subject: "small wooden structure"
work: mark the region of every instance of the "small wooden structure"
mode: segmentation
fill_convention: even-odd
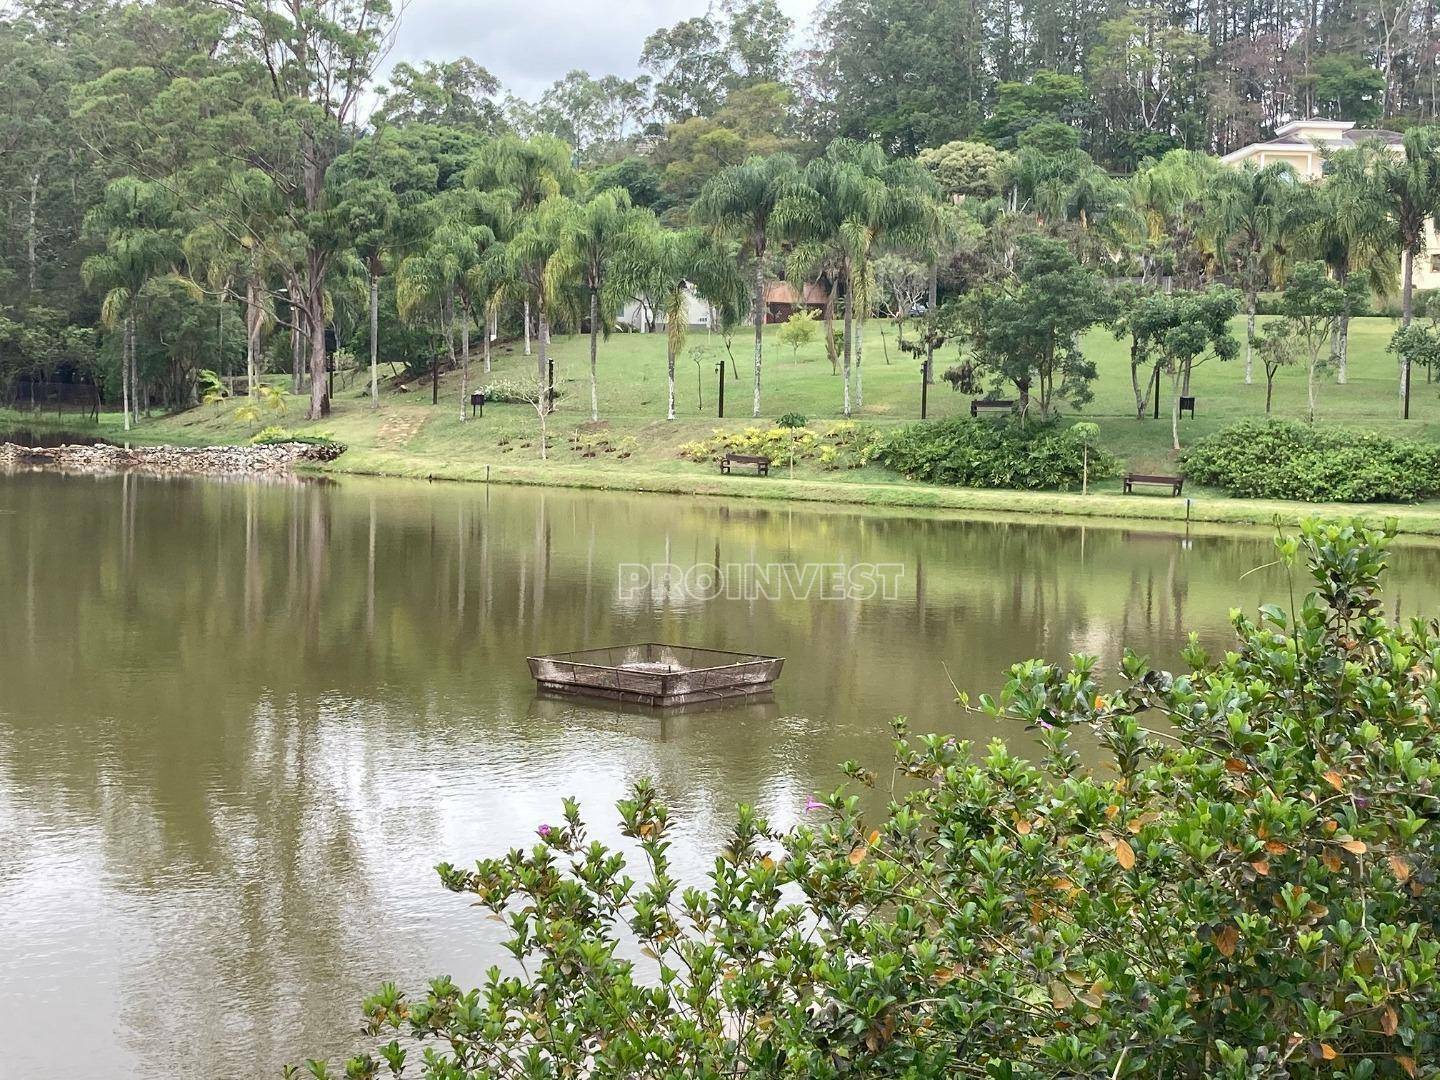
[[[1171,487],[1173,496],[1178,497],[1182,494],[1184,480],[1183,476],[1152,475],[1135,473],[1127,473],[1123,480],[1125,494],[1131,494],[1134,485],[1145,485],[1165,487]]]
[[[970,403],[970,414],[973,418],[977,418],[981,410],[990,411],[1001,411],[1008,412],[1013,410],[1018,402],[1011,400],[998,400],[972,399]]]
[[[785,659],[771,656],[653,643],[643,643],[528,657],[531,673],[541,691],[584,697],[600,697],[658,707],[665,707],[750,698],[769,691],[780,674]]]
[[[1195,408],[1196,398],[1193,396],[1182,396],[1179,399],[1179,403],[1178,414],[1182,416],[1188,411],[1192,420],[1195,418]]]
[[[720,471],[724,474],[730,474],[734,465],[755,465],[757,476],[767,476],[772,459],[767,456],[726,453],[720,460]]]

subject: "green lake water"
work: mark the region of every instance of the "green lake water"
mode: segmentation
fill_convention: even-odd
[[[282,1063],[355,1049],[359,999],[386,978],[416,989],[439,972],[472,986],[499,957],[499,927],[439,886],[433,868],[529,843],[567,795],[579,796],[600,838],[615,838],[613,803],[636,777],[652,777],[672,809],[678,870],[700,881],[723,841],[736,802],[755,803],[779,825],[799,820],[807,794],[836,783],[835,763],[852,757],[884,771],[892,716],[974,740],[1027,737],[960,712],[951,686],[995,691],[1011,661],[1094,651],[1112,670],[1123,644],[1172,664],[1188,630],[1223,648],[1228,608],[1289,599],[1268,534],[969,519],[646,496],[380,481],[296,482],[82,478],[23,472],[0,479],[0,1073],[28,1079],[275,1076]],[[785,656],[774,700],[665,718],[580,702],[536,699],[527,654],[654,640]],[[1386,610],[1405,615],[1440,612],[1440,547],[1398,545]],[[692,567],[786,567],[801,568],[769,589],[677,588]],[[833,569],[883,566],[874,595],[835,595]],[[676,568],[641,588],[633,566]]]

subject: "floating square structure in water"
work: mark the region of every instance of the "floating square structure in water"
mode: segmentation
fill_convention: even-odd
[[[665,707],[748,698],[769,691],[780,674],[784,659],[780,657],[652,643],[644,643],[528,657],[528,664],[540,690],[553,693],[606,698],[659,707]]]

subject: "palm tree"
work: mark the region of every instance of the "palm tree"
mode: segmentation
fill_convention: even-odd
[[[522,219],[519,227],[506,245],[506,272],[509,282],[528,297],[533,297],[537,304],[538,381],[547,386],[549,357],[550,313],[567,300],[567,283],[559,272],[563,265],[561,254],[568,223],[577,210],[571,199],[557,195],[548,198]]]
[[[423,305],[438,306],[442,327],[448,343],[452,364],[456,364],[453,323],[456,300],[461,307],[460,418],[465,421],[469,394],[469,328],[476,314],[488,301],[498,275],[495,266],[495,234],[491,226],[478,220],[481,204],[473,192],[453,191],[436,198],[437,224],[424,248],[401,263],[397,285],[397,306],[402,317],[409,317]],[[438,365],[432,384],[438,401]]]
[[[84,260],[80,271],[87,287],[105,290],[101,314],[106,327],[122,327],[121,381],[125,431],[129,431],[133,420],[138,422],[140,407],[136,358],[136,316],[142,292],[151,280],[171,271],[181,251],[175,226],[176,200],[168,188],[161,184],[123,177],[108,183],[100,202],[87,214],[87,230],[104,237],[105,250]]]
[[[1241,168],[1221,174],[1210,205],[1211,226],[1224,246],[1233,245],[1237,250],[1242,290],[1246,300],[1247,323],[1244,380],[1248,386],[1253,380],[1253,359],[1259,293],[1266,284],[1274,280],[1277,267],[1289,250],[1293,236],[1301,222],[1299,210],[1303,203],[1297,196],[1299,178],[1290,163],[1278,162],[1260,168],[1246,161]]]
[[[590,380],[592,421],[599,420],[597,369],[598,339],[602,333],[608,339],[611,313],[623,297],[627,285],[637,272],[634,251],[638,231],[647,219],[631,206],[629,193],[620,187],[599,192],[575,210],[562,224],[562,241],[558,257],[552,264],[552,275],[559,280],[576,280],[588,295]]]
[[[526,139],[506,134],[490,143],[466,173],[465,184],[475,190],[503,193],[508,201],[516,224],[535,211],[548,199],[573,193],[576,182],[570,147],[557,137],[541,135]],[[523,290],[524,355],[531,355],[531,302],[536,298],[532,292]]]
[[[948,264],[957,256],[976,247],[981,230],[977,222],[957,205],[947,201],[932,200],[927,207],[927,217],[923,242],[919,250],[928,268],[928,293],[926,315],[926,338],[925,381],[934,383],[933,354],[936,342],[935,320],[938,310],[938,287],[939,271],[942,264]]]
[[[934,193],[934,181],[914,160],[888,161],[879,146],[839,139],[805,169],[805,187],[796,189],[782,216],[799,240],[791,252],[789,276],[800,281],[822,267],[830,267],[845,290],[843,350],[843,414],[851,416],[851,385],[854,372],[856,405],[863,405],[863,335],[868,306],[869,261],[882,240],[918,248],[924,245],[929,219],[928,204]],[[857,311],[861,327],[858,339],[854,328]]]
[[[765,295],[765,259],[771,238],[772,220],[785,215],[787,201],[794,202],[803,192],[796,162],[789,154],[778,153],[767,156],[752,156],[742,163],[724,168],[706,183],[692,209],[692,215],[698,223],[738,235],[752,263],[752,316],[754,328],[753,416],[760,416],[763,333],[766,312]]]
[[[1312,206],[1302,212],[1305,220],[1305,237],[1312,256],[1321,259],[1337,282],[1343,286],[1354,272],[1365,273],[1374,292],[1388,294],[1394,275],[1395,224],[1389,214],[1382,176],[1391,154],[1377,144],[1336,151],[1326,157],[1324,182],[1306,189]],[[1348,382],[1349,293],[1345,294],[1346,309],[1335,324],[1334,350],[1337,358],[1337,383]]]
[[[1402,256],[1402,328],[1409,328],[1413,315],[1414,261],[1424,248],[1427,224],[1440,208],[1440,129],[1433,127],[1410,128],[1403,136],[1403,155],[1387,155],[1382,160],[1378,171],[1382,189],[1386,194],[1391,216],[1400,241]],[[1400,384],[1403,419],[1409,419],[1410,367],[1408,360],[1402,358]]]
[[[735,250],[712,235],[694,228],[671,232],[652,223],[638,238],[636,247],[637,283],[646,294],[655,298],[657,305],[665,314],[667,343],[667,419],[675,420],[675,365],[687,336],[689,299],[692,294],[708,302],[724,326],[734,325],[739,319],[747,301],[746,281],[738,270]]]
[[[1195,151],[1175,149],[1157,160],[1146,160],[1129,181],[1131,211],[1139,227],[1144,252],[1142,259],[1145,277],[1176,274],[1187,287],[1199,288],[1207,266],[1216,253],[1211,230],[1204,227],[1209,218],[1206,207],[1220,180],[1224,168],[1215,159]]]

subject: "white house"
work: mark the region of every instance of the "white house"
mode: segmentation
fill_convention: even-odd
[[[1393,153],[1403,153],[1401,133],[1382,129],[1362,129],[1349,122],[1314,119],[1292,121],[1277,128],[1274,139],[1250,144],[1222,156],[1222,163],[1237,166],[1246,161],[1253,161],[1259,168],[1277,162],[1289,162],[1303,180],[1323,180],[1324,150],[1356,146],[1365,142],[1380,141]],[[1432,221],[1427,224],[1426,246],[1414,265],[1414,285],[1421,290],[1440,288],[1440,247]]]
[[[665,311],[657,308],[649,298],[635,297],[626,302],[616,321],[643,333],[652,328],[657,332],[664,331],[667,323]],[[687,325],[692,329],[705,330],[719,324],[711,305],[696,294],[693,287],[686,286],[686,303]]]

